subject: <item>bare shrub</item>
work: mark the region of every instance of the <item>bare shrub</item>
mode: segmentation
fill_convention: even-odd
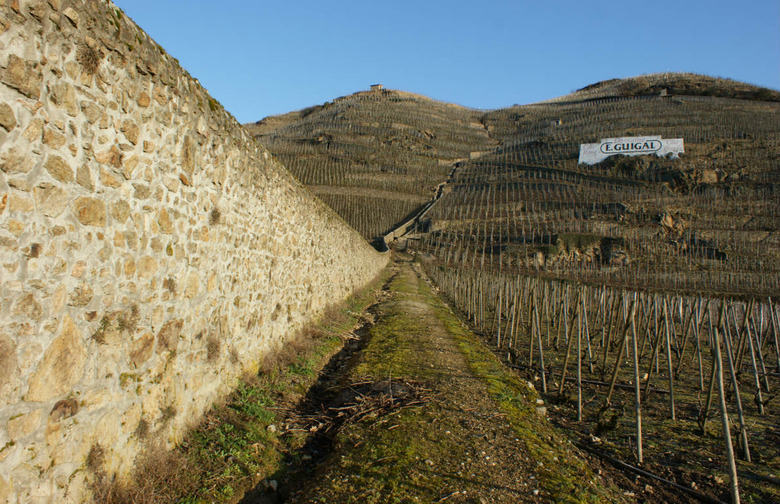
[[[274,371],[288,366],[297,362],[301,355],[305,355],[310,353],[318,340],[322,339],[327,334],[321,329],[314,326],[306,326],[299,331],[294,337],[289,340],[278,350],[274,352],[270,352],[266,354],[260,364],[259,374],[268,374]]]
[[[102,57],[101,53],[94,48],[85,44],[78,46],[76,58],[82,69],[85,72],[89,75],[93,75],[96,73],[97,69],[100,64]]]
[[[209,215],[209,224],[213,226],[219,224],[221,220],[221,212],[218,207],[215,206],[211,211]]]
[[[211,334],[208,338],[207,343],[207,362],[214,362],[219,356],[221,348],[221,342],[215,334]]]
[[[196,480],[192,475],[196,472],[189,465],[185,455],[177,451],[168,451],[159,443],[152,443],[137,460],[135,477],[128,481],[120,481],[115,478],[109,478],[104,474],[100,477],[95,479],[92,486],[95,504],[159,504],[178,501],[183,495],[193,495],[197,489]]]

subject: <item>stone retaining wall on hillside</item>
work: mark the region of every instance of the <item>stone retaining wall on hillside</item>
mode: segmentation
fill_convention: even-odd
[[[104,0],[1,0],[0,5],[0,502],[81,502],[87,498],[85,460],[93,445],[105,449],[107,469],[124,475],[143,446],[155,437],[174,444],[216,399],[227,392],[242,372],[253,369],[263,354],[277,346],[330,302],[340,300],[376,275],[388,259],[373,250],[333,212],[290,177],[195,80],[114,5]]]

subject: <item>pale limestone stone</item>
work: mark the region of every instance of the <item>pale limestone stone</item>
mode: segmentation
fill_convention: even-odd
[[[139,162],[139,158],[136,156],[131,156],[123,161],[122,166],[122,172],[126,180],[127,179],[131,179],[134,171],[137,166],[138,166]]]
[[[47,8],[42,0],[39,0],[28,3],[27,9],[28,8],[29,15],[40,21],[48,12]]]
[[[30,184],[26,178],[18,178],[16,179],[9,179],[7,182],[9,186],[20,191],[29,192],[30,188]]]
[[[157,349],[158,353],[168,350],[175,350],[178,345],[178,339],[184,322],[180,319],[175,319],[166,323],[160,330],[157,335]]]
[[[6,103],[0,103],[0,125],[6,130],[10,132],[15,128],[17,124],[15,116],[12,108]]]
[[[103,109],[99,105],[94,102],[88,101],[83,101],[81,105],[81,109],[85,116],[87,120],[90,124],[94,124],[103,114]]]
[[[43,131],[44,122],[41,118],[36,118],[30,122],[25,130],[21,135],[30,142],[36,142],[41,140]]]
[[[0,74],[4,83],[13,88],[16,89],[29,98],[36,99],[40,98],[42,79],[42,74],[37,63],[24,60],[13,54],[8,56],[8,64],[5,70]]]
[[[80,283],[68,297],[68,305],[79,307],[86,306],[92,299],[94,295],[94,292],[91,286],[87,283]]]
[[[56,155],[50,155],[45,162],[44,166],[51,176],[57,180],[64,183],[70,182],[74,180],[73,170],[72,169],[67,161],[61,157]]]
[[[73,86],[65,81],[60,81],[52,87],[52,93],[49,95],[53,102],[63,108],[68,115],[75,117],[79,111],[76,95]]]
[[[61,134],[54,129],[48,127],[44,129],[43,136],[43,143],[49,146],[54,149],[58,149],[64,145],[66,140],[64,135]]]
[[[45,351],[43,359],[30,380],[29,388],[24,399],[28,401],[46,401],[62,395],[71,389],[73,385],[79,381],[83,373],[86,357],[86,352],[81,334],[76,325],[69,315],[65,315],[59,335],[49,346]]]
[[[135,431],[142,416],[142,409],[140,403],[135,403],[123,413],[120,420],[122,427],[122,434],[131,434]]]
[[[105,166],[101,166],[100,171],[100,181],[103,186],[114,188],[118,188],[122,185],[122,181],[118,179],[119,178],[108,170],[107,170]]]
[[[139,126],[133,121],[128,119],[121,122],[120,130],[131,144],[136,145],[138,141],[139,131]]]
[[[185,135],[179,158],[180,165],[184,171],[188,176],[192,176],[193,173],[197,166],[197,144],[191,139],[190,135]]]
[[[69,192],[55,185],[47,183],[41,183],[33,189],[33,197],[35,201],[35,206],[38,211],[49,217],[57,217],[65,210],[70,200],[70,196]]]
[[[169,191],[174,192],[178,191],[181,182],[179,179],[168,176],[167,178],[166,176],[163,183]]]
[[[156,102],[160,105],[164,105],[168,99],[167,93],[164,85],[159,85],[154,87],[153,93],[153,97]]]
[[[24,316],[36,322],[41,320],[43,312],[40,304],[36,299],[33,293],[27,293],[19,296],[14,303],[12,310],[12,314],[16,316]]]
[[[75,278],[83,278],[87,266],[86,261],[81,260],[76,262],[71,270],[71,276]]]
[[[124,273],[127,278],[132,278],[135,276],[136,268],[135,261],[131,258],[126,260],[125,260],[123,268]]]
[[[53,294],[51,298],[51,314],[57,314],[64,308],[66,300],[66,289],[65,285],[60,284],[56,289]],[[65,271],[66,264],[64,260],[57,258],[59,263],[63,266],[60,271],[57,271],[57,273],[61,273]]]
[[[135,190],[134,192],[134,196],[136,199],[143,200],[149,198],[151,195],[151,190],[148,185],[139,183],[133,184]]]
[[[18,238],[24,231],[26,226],[23,222],[13,219],[9,219],[7,224],[9,233],[10,232]]]
[[[67,74],[71,79],[75,80],[79,77],[80,73],[79,64],[75,61],[68,61],[65,65],[65,69]]]
[[[200,281],[198,275],[195,273],[189,273],[187,276],[184,294],[186,298],[192,298],[198,295],[200,288]]]
[[[20,148],[16,147],[10,149],[1,156],[0,157],[0,168],[3,172],[10,173],[27,173],[34,167],[33,159]]]
[[[7,502],[13,492],[13,479],[8,480],[4,475],[0,475],[0,502]]]
[[[129,355],[132,363],[134,367],[139,368],[152,356],[155,338],[153,334],[148,332],[132,342]]]
[[[78,27],[80,16],[78,12],[71,7],[67,7],[63,12],[63,14],[70,22],[74,27]]]
[[[109,165],[119,169],[122,165],[123,154],[116,145],[113,145],[108,149],[95,154],[95,159],[100,163]]]
[[[26,437],[31,434],[36,430],[41,427],[42,409],[36,409],[31,412],[19,415],[8,420],[8,434],[14,440]]]
[[[7,207],[10,212],[32,212],[34,209],[34,201],[27,195],[12,192],[8,194],[7,201]]]
[[[158,224],[161,232],[165,234],[171,234],[173,231],[173,226],[169,215],[166,209],[164,208],[159,211],[158,218]]]
[[[10,339],[8,335],[0,333],[0,401],[5,402],[9,401],[18,387],[19,383],[19,368],[17,358],[16,345],[14,341]]]
[[[79,185],[91,191],[94,187],[92,180],[91,173],[89,167],[85,164],[81,164],[77,171],[77,175],[76,180]]]
[[[136,272],[139,278],[148,278],[152,276],[157,272],[158,268],[158,264],[157,259],[151,256],[144,256],[139,258],[136,264]]]
[[[105,203],[101,200],[94,198],[81,196],[72,203],[71,207],[77,219],[84,225],[97,226],[106,226],[106,212]]]
[[[111,216],[118,224],[122,224],[126,222],[130,215],[131,211],[129,204],[124,200],[118,200],[110,205],[110,212]]]
[[[148,107],[151,103],[151,97],[145,92],[141,92],[138,97],[137,102],[139,106],[144,108]]]

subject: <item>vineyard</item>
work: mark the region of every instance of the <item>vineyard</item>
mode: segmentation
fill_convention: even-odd
[[[569,429],[582,446],[678,483],[692,499],[711,497],[723,501],[780,502],[780,411],[777,396],[780,385],[780,142],[780,93],[722,80],[668,75],[662,77],[605,82],[550,102],[485,112],[464,109],[405,94],[360,93],[276,122],[260,134],[260,141],[369,239],[405,221],[433,195],[438,196],[393,244],[415,252],[434,283],[512,366],[536,383],[556,412],[550,418]],[[577,165],[578,146],[605,137],[653,135],[685,139],[685,153],[678,159],[614,156],[595,166]]]
[[[246,126],[300,181],[308,186],[369,240],[384,234],[430,199],[437,185],[446,178],[454,163],[481,152],[493,150],[499,142],[491,138],[482,123],[480,111],[436,101],[414,94],[390,90],[357,93],[303,111],[269,118]]]

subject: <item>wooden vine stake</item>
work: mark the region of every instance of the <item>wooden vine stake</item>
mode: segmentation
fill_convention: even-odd
[[[719,329],[723,319],[723,314],[725,302],[723,302],[721,306],[720,322],[715,326],[713,336],[714,340],[713,345],[713,357],[715,364],[715,372],[719,398],[722,426],[724,434],[724,438],[731,488],[732,504],[740,504],[736,465],[733,450],[733,446],[730,431],[730,425],[728,417],[723,379],[723,365],[721,355]]]
[[[577,341],[577,418],[577,422],[582,421],[582,351],[581,344],[583,328],[582,321],[582,313],[580,310],[577,317],[578,322]],[[579,293],[579,297],[582,302],[580,308],[584,307],[584,296],[582,293],[584,289],[582,286]]]
[[[676,420],[675,407],[674,384],[674,380],[672,364],[670,338],[671,340],[670,331],[670,317],[668,311],[668,301],[665,297],[663,308],[665,332],[665,337],[667,361],[667,367],[669,387],[669,393],[671,414],[671,418],[674,422]]]
[[[634,376],[635,404],[637,455],[637,463],[643,464],[643,449],[642,426],[641,399],[640,379],[638,357],[638,347],[636,325],[636,294],[635,292],[631,315],[632,340]]]
[[[743,457],[748,462],[752,461],[749,448],[747,433],[747,428],[745,423],[744,416],[739,388],[735,370],[733,355],[735,353],[731,343],[731,339],[729,335],[724,333],[723,337],[731,383],[734,389],[734,396],[737,409],[740,431],[740,441]],[[722,300],[724,311],[728,310],[725,306],[726,302]],[[720,328],[721,324],[717,324],[716,331]],[[727,326],[727,319],[724,324]]]

